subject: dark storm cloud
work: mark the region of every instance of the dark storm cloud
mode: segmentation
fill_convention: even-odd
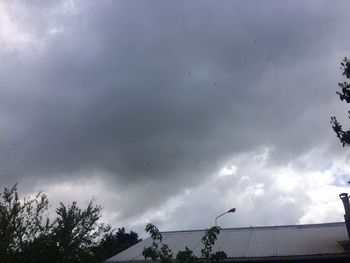
[[[140,191],[139,186],[147,182],[147,196],[142,202],[136,197],[129,201],[136,206],[123,208],[125,212],[130,208],[134,214],[142,206],[144,210],[150,203],[156,205],[185,186],[195,185],[216,170],[230,155],[252,150],[263,145],[275,148],[276,162],[286,161],[333,137],[328,122],[330,102],[335,100],[334,88],[339,77],[336,73],[347,38],[339,38],[345,31],[347,7],[340,2],[330,4],[324,1],[294,2],[223,1],[219,3],[178,1],[174,2],[154,1],[141,2],[104,1],[92,4],[79,1],[71,15],[45,12],[39,19],[31,18],[43,46],[24,49],[19,54],[2,52],[1,79],[1,131],[0,168],[3,183],[10,184],[16,181],[64,181],[94,172],[111,175],[121,184]],[[44,32],[53,26],[63,30],[57,35],[44,37]],[[156,185],[164,190],[150,193]]]

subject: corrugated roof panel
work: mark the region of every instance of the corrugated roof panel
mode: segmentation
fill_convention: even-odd
[[[269,232],[264,231],[260,230],[254,230],[256,229],[252,230],[252,234],[248,249],[246,253],[247,253],[246,256],[249,255],[252,257],[256,257],[260,255],[264,256],[268,256],[265,251],[266,242],[264,242],[264,237],[265,239],[268,234],[269,236]]]
[[[346,240],[348,239],[345,223],[329,223],[325,224],[303,225],[257,227],[222,229],[220,234],[213,248],[213,252],[221,250],[225,252],[229,258],[245,258],[284,256],[294,256],[332,254],[343,253],[344,251],[337,241]],[[185,250],[186,245],[196,256],[200,256],[202,247],[201,239],[204,235],[204,230],[195,230],[191,231],[185,231],[163,232],[163,243],[168,245],[171,249],[175,257],[178,251]],[[142,253],[144,247],[148,247],[152,244],[152,240],[148,238],[120,253],[108,260],[109,262],[126,261],[144,260]]]
[[[143,259],[142,252],[144,247],[147,247],[151,245],[152,243],[152,239],[148,238],[140,242],[129,248],[121,252],[115,256],[114,255],[113,260],[115,257],[117,261],[124,261],[141,260]]]
[[[176,247],[172,248],[172,250],[174,253],[174,258],[178,252],[181,251],[185,250],[186,246],[187,247],[194,252],[193,253],[197,256],[200,256],[202,247],[201,244],[201,239],[203,236],[205,232],[203,231],[196,231],[192,232],[183,232],[179,235],[183,235],[186,234],[186,238],[181,241]],[[178,238],[175,236],[173,236],[173,238]],[[168,235],[168,233],[165,233],[165,235]]]
[[[221,231],[221,232],[215,245],[213,248],[214,251],[223,251],[230,257],[243,257],[246,255],[246,251],[249,244],[251,233],[251,231],[246,229],[241,231],[233,230]]]
[[[276,231],[276,237],[277,235],[276,242],[276,247],[278,248],[277,255],[281,254],[282,255],[288,255],[286,254],[293,255],[297,255],[301,253],[299,250],[298,245],[298,236],[295,231],[291,231],[287,229],[282,230],[278,231]]]

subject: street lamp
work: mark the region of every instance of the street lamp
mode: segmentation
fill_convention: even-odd
[[[226,212],[222,214],[221,214],[215,218],[215,226],[217,226],[217,219],[222,216],[228,213],[234,213],[236,210],[236,208],[233,208],[231,209]]]

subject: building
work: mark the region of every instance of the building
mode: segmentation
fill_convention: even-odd
[[[223,250],[227,255],[226,262],[262,262],[260,261],[286,262],[290,261],[297,262],[321,262],[325,261],[340,262],[350,262],[350,253],[346,252],[342,245],[339,241],[347,240],[348,236],[345,223],[339,222],[336,223],[275,226],[235,228],[222,229],[213,248],[213,252]],[[163,243],[168,245],[176,256],[178,251],[185,250],[186,246],[193,251],[195,255],[200,256],[202,247],[201,239],[204,235],[205,230],[191,230],[187,231],[183,231],[163,232]],[[148,238],[111,258],[106,262],[141,262],[145,260],[142,254],[143,248],[151,245],[152,240]]]
[[[218,251],[224,251],[227,256],[226,262],[350,262],[350,209],[348,194],[340,194],[345,210],[345,222],[296,225],[232,228],[222,229],[213,248],[213,252]],[[187,246],[198,258],[201,254],[202,244],[200,239],[204,236],[205,230],[189,230],[187,231],[179,231],[163,232],[163,244],[167,244],[170,248],[175,256],[179,251],[183,251]],[[148,238],[129,248],[106,261],[112,263],[128,262],[139,263],[146,261],[142,254],[144,248],[151,246],[152,239]]]

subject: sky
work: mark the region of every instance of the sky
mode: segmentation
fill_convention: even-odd
[[[162,230],[202,229],[212,226],[216,216],[235,206],[236,212],[218,219],[219,226],[230,227],[313,223],[342,221],[344,211],[338,194],[349,191],[350,149],[342,147],[330,125],[330,116],[335,116],[348,128],[348,106],[336,96],[338,82],[343,81],[340,68],[341,59],[350,55],[350,36],[348,32],[350,6],[347,1],[225,1],[117,1],[107,0],[95,1],[69,0],[41,1],[1,0],[0,5],[0,186],[9,188],[16,183],[21,194],[31,195],[41,191],[47,194],[53,210],[61,201],[67,204],[75,200],[82,208],[92,199],[103,206],[103,220],[115,227],[125,227],[142,234],[146,224],[151,221]]]

